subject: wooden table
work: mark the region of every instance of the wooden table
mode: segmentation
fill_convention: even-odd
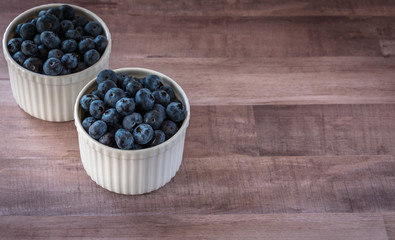
[[[89,238],[238,239],[395,239],[395,0],[355,0],[333,1],[318,0],[216,1],[98,1],[88,0],[82,2],[68,1],[96,12],[107,24],[112,34],[113,46],[109,65],[113,69],[124,67],[143,67],[160,71],[176,80],[186,92],[191,104],[191,119],[186,138],[183,162],[176,176],[164,187],[152,193],[138,196],[128,196],[112,193],[98,186],[88,177],[81,163],[74,122],[52,123],[33,118],[20,109],[12,97],[5,57],[0,56],[0,137],[0,238],[40,239],[45,238]],[[0,10],[0,29],[2,33],[13,18],[28,8],[45,3],[41,0],[2,2]]]

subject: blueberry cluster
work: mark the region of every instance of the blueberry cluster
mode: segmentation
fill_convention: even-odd
[[[63,5],[57,8],[55,7],[40,11],[37,17],[31,19],[24,23],[18,24],[14,32],[14,37],[8,41],[8,50],[10,54],[16,62],[25,68],[34,72],[53,76],[69,74],[81,71],[96,63],[100,58],[107,46],[108,40],[103,34],[103,29],[100,23],[94,21],[90,21],[84,16],[76,16],[74,8],[68,5]]]
[[[108,68],[100,72],[96,79],[98,87],[90,93],[82,96],[80,100],[80,107],[86,111],[82,123],[83,128],[88,132],[91,137],[108,146],[126,150],[148,148],[162,143],[173,136],[178,130],[187,114],[185,107],[176,97],[173,90],[170,86],[163,85],[159,76],[155,75],[139,78],[125,74],[117,74]]]

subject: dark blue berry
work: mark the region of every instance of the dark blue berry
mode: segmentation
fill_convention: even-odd
[[[146,112],[143,117],[144,123],[149,124],[154,130],[159,129],[164,120],[162,115],[159,111],[153,110]]]
[[[94,117],[97,119],[101,119],[101,118],[103,114],[106,110],[106,108],[105,103],[101,100],[95,100],[91,102],[89,109],[89,113]]]
[[[18,27],[16,27],[14,32],[15,36],[16,37],[20,37],[20,30],[22,26],[24,23],[21,23],[16,26]]]
[[[49,14],[47,13],[40,17],[39,17],[36,23],[36,27],[37,31],[41,33],[45,31],[49,31],[56,32],[60,29],[60,25],[59,20],[57,17],[52,14]]]
[[[113,70],[107,69],[103,69],[98,75],[96,79],[97,84],[99,84],[105,81],[110,80],[116,84],[117,82],[117,75]]]
[[[86,38],[82,40],[78,43],[78,48],[81,53],[84,53],[91,49],[94,49],[95,48],[95,44],[94,40],[93,40],[90,38]]]
[[[98,96],[103,99],[104,99],[105,94],[106,96],[107,91],[113,88],[115,88],[117,87],[115,83],[113,81],[107,80],[103,82],[102,82],[99,84],[97,89],[98,91]]]
[[[74,20],[73,21],[74,26],[76,27],[80,27],[84,28],[87,23],[89,23],[89,21],[86,17],[82,16],[76,16]]]
[[[56,58],[50,58],[46,60],[43,66],[43,72],[47,75],[55,76],[60,74],[62,72],[63,68],[62,61]]]
[[[88,66],[92,66],[94,64],[100,59],[100,55],[98,51],[94,49],[91,49],[87,51],[84,55],[84,61]]]
[[[40,39],[43,45],[44,45],[49,49],[56,49],[60,47],[60,44],[61,42],[59,38],[56,34],[51,31],[43,31],[40,36]]]
[[[25,61],[27,58],[26,54],[25,56],[21,51],[16,52],[13,56],[13,58],[18,64],[22,65]]]
[[[172,102],[167,106],[166,111],[167,115],[172,121],[176,122],[180,122],[184,120],[186,116],[186,110],[183,104],[179,102]]]
[[[63,20],[63,14],[60,8],[54,7],[50,8],[49,8],[46,13],[47,14],[51,14],[58,18],[58,20]]]
[[[117,102],[117,101],[124,97],[124,92],[122,89],[118,88],[110,88],[112,89],[108,90],[104,97],[104,101],[107,105],[113,107],[114,109]]]
[[[96,120],[89,128],[89,134],[92,138],[97,139],[98,139],[102,136],[107,132],[107,125],[104,121],[100,120]]]
[[[150,143],[147,145],[150,147],[156,146],[162,143],[166,140],[166,137],[163,131],[159,130],[155,130],[154,132],[154,136]]]
[[[157,111],[162,115],[163,120],[165,120],[167,118],[166,113],[166,108],[160,104],[154,104],[153,108],[152,109],[152,110],[156,110]]]
[[[128,80],[128,82],[125,88],[126,91],[130,93],[133,98],[139,90],[143,88],[143,86],[138,81],[131,79],[132,80]]]
[[[170,97],[170,100],[173,101],[177,98],[176,97],[175,94],[173,90],[170,86],[164,85],[165,86],[161,86],[160,89],[161,90],[163,90],[167,92]]]
[[[84,30],[86,33],[93,37],[95,37],[101,34],[102,32],[102,25],[101,27],[100,23],[94,22],[90,22],[85,25]]]
[[[170,97],[168,93],[166,91],[162,90],[157,90],[152,93],[155,99],[155,103],[157,103],[163,105],[165,108],[170,102]]]
[[[99,141],[99,142],[105,145],[110,147],[114,147],[115,135],[115,134],[111,132],[107,132],[97,140]]]
[[[133,130],[133,135],[135,140],[138,144],[142,144],[142,145],[146,144],[152,140],[154,133],[154,131],[150,125],[143,123],[139,125]]]
[[[37,73],[41,73],[43,65],[43,64],[42,60],[36,57],[28,57],[23,64],[23,67],[29,70]]]
[[[130,78],[129,77],[127,74],[119,73],[121,74],[116,74],[117,78],[116,79],[116,83],[118,87],[123,89],[124,91],[126,86],[123,85],[124,82],[129,81]]]
[[[158,89],[161,85],[161,79],[156,75],[148,75],[144,80],[144,87],[149,89],[149,90],[153,92],[154,91]]]
[[[73,39],[67,39],[61,43],[61,49],[64,53],[68,53],[75,52],[77,48],[77,42]]]
[[[120,114],[124,116],[129,115],[133,113],[135,109],[135,104],[133,99],[131,98],[122,98],[116,102],[116,109]]]
[[[64,20],[60,22],[60,29],[61,33],[65,34],[68,30],[70,30],[74,29],[74,25],[73,25],[72,21],[68,20]]]
[[[128,150],[132,148],[134,142],[134,138],[132,134],[128,131],[124,129],[120,128],[122,129],[118,129],[115,134],[115,141],[117,146],[121,149]]]
[[[47,48],[42,44],[41,44],[39,45],[38,46],[38,54],[37,56],[42,59],[46,59],[48,58],[48,54],[49,52]]]
[[[61,59],[63,57],[64,53],[59,49],[51,49],[48,53],[48,58],[54,58]]]
[[[171,138],[178,130],[177,124],[172,121],[168,120],[167,120],[163,122],[160,128],[165,134],[166,138],[167,139]]]
[[[72,69],[76,68],[78,63],[78,60],[74,53],[68,53],[62,56],[64,57],[61,58],[62,64],[63,64],[65,68]]]
[[[106,125],[116,125],[114,124],[118,123],[120,116],[116,109],[114,108],[110,108],[105,111],[102,116],[102,120],[108,124]]]
[[[33,39],[33,42],[38,45],[42,44],[41,43],[40,34],[36,34]]]
[[[152,94],[150,90],[146,88],[145,88],[138,90],[135,96],[135,100],[136,106],[139,110],[143,111],[147,111],[151,110],[155,102],[155,99]]]
[[[97,120],[93,117],[87,117],[82,121],[82,125],[85,130],[89,133],[89,127]]]
[[[82,38],[82,33],[75,29],[69,29],[71,30],[67,30],[65,34],[64,34],[66,39],[72,39],[78,41],[80,41]]]
[[[62,12],[63,18],[66,19],[70,20],[74,19],[75,15],[75,9],[68,5],[62,5],[60,8],[60,9]]]
[[[45,10],[41,10],[38,15],[38,17],[40,17],[46,14],[48,12]]]
[[[73,73],[72,72],[72,70],[64,66],[60,74],[58,75],[65,75]]]
[[[135,112],[131,114],[124,117],[122,121],[122,127],[128,130],[132,130],[137,126],[143,122],[143,120],[141,114]]]
[[[85,94],[87,95],[83,95],[80,100],[80,104],[83,109],[87,111],[89,111],[90,106],[92,102],[92,101],[96,100],[100,100],[101,99],[97,96],[93,94]]]
[[[32,41],[30,40],[26,40],[22,42],[21,46],[21,50],[23,53],[24,54],[29,57],[32,56],[36,56],[38,53],[38,48],[36,44]]]
[[[9,52],[11,56],[15,54],[17,52],[21,50],[21,45],[23,41],[23,39],[21,38],[13,38],[8,41],[7,46]]]
[[[95,46],[96,50],[97,50],[101,53],[103,53],[105,50],[107,46],[108,42],[107,38],[102,35],[97,35],[99,36],[96,36],[94,40],[95,44]]]
[[[32,40],[36,34],[37,33],[35,25],[32,23],[25,23],[21,26],[20,31],[20,35],[22,39],[27,40]]]

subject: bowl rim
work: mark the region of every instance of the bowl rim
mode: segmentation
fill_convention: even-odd
[[[110,54],[111,50],[112,43],[110,30],[102,19],[97,15],[91,11],[85,8],[76,5],[65,3],[51,3],[37,6],[29,9],[23,12],[17,16],[10,22],[5,31],[3,37],[3,52],[4,56],[8,62],[15,65],[19,70],[33,75],[39,77],[43,79],[52,79],[73,78],[79,74],[84,73],[92,69],[94,66],[99,64],[103,61],[105,61],[105,55]],[[106,49],[101,55],[99,61],[92,65],[82,71],[74,73],[63,75],[51,76],[40,73],[36,73],[25,68],[16,62],[10,54],[7,47],[8,39],[14,34],[13,31],[16,26],[20,23],[32,16],[37,15],[41,10],[45,10],[54,7],[59,7],[63,5],[68,5],[72,7],[79,13],[89,18],[99,22],[102,26],[108,42]]]
[[[118,74],[121,73],[135,74],[137,76],[146,76],[154,74],[159,76],[163,82],[164,80],[166,85],[171,85],[176,95],[181,102],[186,106],[187,114],[181,126],[175,135],[174,135],[169,139],[162,143],[156,146],[143,149],[129,150],[124,150],[107,146],[92,138],[85,130],[82,126],[82,121],[80,113],[82,110],[79,104],[80,100],[96,83],[96,77],[88,82],[82,89],[79,94],[75,102],[74,111],[74,121],[79,135],[80,134],[91,143],[92,143],[94,148],[98,151],[102,150],[108,152],[116,154],[121,154],[127,157],[125,158],[132,157],[135,161],[137,155],[147,153],[152,153],[152,155],[160,154],[163,151],[167,151],[173,142],[177,140],[179,135],[181,135],[189,125],[190,115],[190,106],[189,101],[184,91],[178,84],[178,83],[171,78],[164,74],[151,69],[135,67],[128,67],[124,68],[120,68],[112,70]],[[145,158],[148,156],[144,155],[144,156],[140,158]],[[106,154],[103,151],[102,154]]]

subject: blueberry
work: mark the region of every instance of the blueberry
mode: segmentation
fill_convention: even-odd
[[[135,109],[135,104],[133,99],[131,98],[122,98],[116,102],[116,109],[120,114],[124,116],[129,115],[133,113]]]
[[[155,103],[157,103],[163,105],[165,108],[170,102],[170,97],[168,93],[166,91],[162,90],[157,90],[152,93],[155,99]]]
[[[86,24],[84,28],[84,31],[91,36],[95,37],[101,34],[102,32],[102,26],[97,22],[90,22]]]
[[[41,43],[40,34],[36,34],[33,39],[33,42],[38,45],[42,44]]]
[[[76,16],[74,20],[73,21],[74,26],[76,27],[80,27],[84,28],[87,23],[89,23],[89,21],[86,17],[82,16]]]
[[[39,17],[36,23],[36,28],[39,33],[41,33],[47,31],[57,32],[59,30],[60,26],[59,20],[55,15],[47,13],[40,17]]]
[[[49,52],[47,48],[42,44],[38,45],[38,57],[42,59],[46,59],[48,58],[48,54]]]
[[[154,110],[155,110],[159,112],[162,116],[162,117],[164,121],[167,117],[166,112],[166,108],[160,104],[154,104],[153,108],[151,109]]]
[[[133,80],[129,80],[125,88],[126,91],[130,93],[133,98],[139,90],[143,88],[144,87],[140,84],[141,83],[137,81],[132,79]]]
[[[24,67],[29,70],[37,73],[41,73],[43,65],[43,64],[42,60],[36,57],[28,57],[23,64],[23,68]]]
[[[50,8],[49,8],[46,13],[47,14],[51,14],[58,18],[58,20],[63,20],[63,13],[60,8],[54,7]]]
[[[38,17],[40,17],[46,14],[48,12],[45,10],[41,10],[38,15]]]
[[[111,132],[107,132],[97,140],[99,141],[99,142],[107,146],[112,147],[114,146],[115,136],[115,134]]]
[[[123,89],[124,91],[125,89],[125,87],[123,83],[125,82],[125,83],[129,81],[130,79],[130,78],[127,74],[119,73],[120,74],[116,74],[116,83],[118,87]]]
[[[64,57],[61,58],[62,64],[63,64],[65,68],[72,69],[76,68],[78,63],[78,60],[74,53],[68,53],[62,56]]]
[[[166,138],[167,139],[171,138],[178,130],[177,124],[172,121],[168,120],[167,120],[163,122],[160,128],[165,134]]]
[[[23,41],[23,39],[21,38],[13,38],[9,40],[7,44],[8,52],[9,50],[10,55],[14,55],[17,52],[21,50],[21,45]]]
[[[94,40],[93,40],[89,38],[86,38],[82,40],[78,43],[78,48],[81,53],[84,53],[91,49],[94,49],[95,48],[95,44]]]
[[[35,26],[36,23],[38,19],[38,17],[33,18],[29,19],[26,23],[31,23]]]
[[[20,25],[19,23],[15,29],[14,33],[15,37],[20,37],[20,30],[22,26],[24,23],[20,23]]]
[[[160,90],[164,90],[165,91],[169,94],[171,102],[172,101],[174,101],[176,99],[175,94],[173,90],[170,86],[165,85],[163,86],[162,87],[161,85]]]
[[[84,61],[88,66],[92,66],[93,65],[100,59],[100,55],[99,52],[96,51],[98,50],[92,49],[88,50],[84,55]]]
[[[151,110],[155,102],[155,100],[150,90],[146,88],[141,88],[143,89],[138,90],[135,96],[136,107],[140,110],[143,111],[147,111]]]
[[[63,57],[64,53],[59,49],[51,49],[48,53],[47,59],[48,58],[54,58],[61,59]]]
[[[152,111],[149,111],[144,114],[144,119],[143,117],[144,123],[145,123],[150,125],[154,130],[159,129],[164,120],[162,114],[158,111],[154,110],[150,110]]]
[[[61,43],[61,49],[64,53],[68,53],[75,52],[77,48],[77,42],[73,39],[67,39]]]
[[[146,144],[152,140],[154,133],[154,131],[150,125],[143,123],[139,125],[133,130],[133,135],[135,140],[138,144],[142,144],[142,145]]]
[[[54,49],[59,48],[61,42],[58,36],[54,33],[50,31],[43,31],[40,36],[40,39],[43,45],[44,45],[49,49]]]
[[[124,117],[122,121],[122,127],[128,130],[132,130],[137,126],[143,122],[143,120],[141,114],[135,112],[131,114]]]
[[[179,102],[172,102],[167,106],[166,111],[168,117],[175,122],[180,122],[184,120],[186,116],[186,110],[183,104]]]
[[[110,80],[115,83],[117,83],[117,75],[113,70],[107,69],[103,69],[98,75],[96,79],[97,84],[99,84],[105,81]]]
[[[94,40],[95,44],[95,46],[96,50],[97,50],[101,53],[103,53],[105,50],[107,46],[108,42],[107,38],[102,35],[97,35],[99,36],[96,36]]]
[[[100,120],[96,120],[89,128],[89,134],[92,138],[97,139],[98,139],[106,133],[107,129],[107,125],[104,121]]]
[[[115,83],[113,81],[107,80],[103,82],[102,82],[99,84],[97,89],[98,91],[98,95],[99,97],[104,99],[104,97],[108,91],[109,90],[113,88],[115,88],[117,87]]]
[[[154,136],[150,143],[147,145],[150,147],[156,146],[162,143],[166,140],[166,137],[163,131],[159,130],[155,130],[154,132]]]
[[[63,68],[62,61],[56,58],[50,58],[46,60],[43,66],[43,72],[47,75],[55,76],[60,74],[62,72]]]
[[[134,138],[132,134],[128,131],[124,129],[120,128],[122,129],[118,129],[115,134],[115,141],[117,146],[121,149],[128,150],[132,148],[134,142]]]
[[[25,56],[21,51],[16,52],[13,56],[13,58],[18,64],[22,65],[27,58],[26,54]]]
[[[66,31],[64,35],[66,39],[72,39],[78,41],[80,41],[82,38],[82,33],[75,29],[70,29]]]
[[[29,57],[32,56],[36,56],[38,53],[38,47],[33,41],[29,40],[26,40],[22,42],[21,46],[21,50],[23,53],[24,54]]]
[[[70,30],[74,29],[74,25],[73,25],[72,21],[68,20],[64,20],[60,22],[60,29],[61,33],[65,34],[68,30]]]
[[[68,5],[62,5],[60,8],[60,9],[62,12],[63,18],[66,19],[70,20],[74,19],[75,15],[75,9]]]
[[[144,87],[149,89],[150,91],[154,91],[158,89],[161,85],[161,79],[156,75],[148,75],[144,80]]]
[[[93,100],[90,105],[89,109],[89,113],[94,117],[97,119],[101,119],[101,118],[103,114],[106,111],[106,107],[103,101],[101,100]]]
[[[37,33],[35,25],[32,23],[25,23],[21,26],[20,31],[20,35],[22,39],[27,40],[32,40],[36,34]]]
[[[67,75],[72,73],[72,69],[70,69],[64,66],[60,74],[58,75]]]
[[[90,103],[91,105],[92,101],[96,100],[100,100],[101,99],[97,96],[93,94],[85,94],[87,95],[83,95],[80,100],[80,105],[84,110],[89,111]]]
[[[73,73],[79,72],[84,70],[89,67],[83,62],[78,62],[77,67],[72,70]]]
[[[93,117],[87,117],[82,121],[82,125],[85,130],[89,133],[89,127],[97,120]]]
[[[106,125],[116,125],[114,124],[118,123],[120,116],[116,109],[114,108],[109,108],[104,112],[102,116],[102,120],[108,124]]]
[[[115,107],[117,101],[124,97],[124,92],[122,89],[115,87],[117,88],[112,88],[109,90],[107,92],[104,97],[104,101],[108,106]]]

